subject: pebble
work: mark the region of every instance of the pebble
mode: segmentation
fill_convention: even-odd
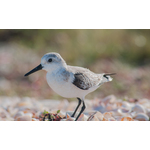
[[[89,117],[83,114],[82,113],[78,120],[79,121],[87,121],[88,118]]]
[[[40,121],[38,119],[34,118],[32,118],[32,121]]]
[[[132,107],[132,111],[138,113],[146,113],[146,110],[145,109],[142,105],[138,104],[134,104],[136,105]]]
[[[100,122],[101,121],[102,121],[104,117],[104,116],[101,112],[97,112],[94,116],[96,116]]]
[[[107,120],[112,117],[112,113],[111,112],[107,112],[103,114],[105,119]]]
[[[131,108],[131,104],[129,102],[125,101],[122,102],[122,107],[127,108],[125,109],[130,109]]]
[[[114,95],[110,95],[108,96],[103,99],[102,100],[103,103],[105,104],[110,103],[114,103],[116,101],[116,97]]]
[[[23,116],[18,117],[14,120],[17,121],[32,121],[32,117],[28,115],[25,115]]]
[[[0,96],[0,120],[5,121],[39,121],[39,117],[44,111],[44,110],[49,112],[52,113],[57,113],[58,109],[59,110],[61,111],[57,114],[62,118],[61,121],[74,121],[77,116],[79,112],[80,108],[79,109],[74,118],[72,117],[71,116],[73,112],[77,105],[77,101],[74,101],[70,102],[66,99],[61,101],[57,100],[37,100],[33,98],[25,97],[24,98],[14,97]],[[86,100],[87,104],[87,108],[84,112],[79,118],[78,121],[132,121],[149,121],[150,115],[150,100],[146,99],[142,99],[135,102],[125,101],[118,99],[113,95],[111,95],[101,99],[96,98],[92,100]]]
[[[94,106],[93,109],[97,111],[100,111],[102,113],[106,112],[106,107],[104,103],[100,103],[99,106]]]
[[[28,116],[30,116],[32,119],[33,115],[32,113],[26,113],[23,115]]]
[[[20,111],[15,114],[17,115],[14,115],[14,119],[15,119],[19,117],[24,116],[24,112]]]
[[[94,115],[93,117],[86,121],[100,121],[97,116]]]
[[[124,117],[120,120],[123,121],[135,121],[130,117]]]
[[[143,113],[139,113],[133,118],[140,121],[149,121],[149,117],[145,114]]]

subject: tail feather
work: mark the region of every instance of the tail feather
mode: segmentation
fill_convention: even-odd
[[[106,82],[109,82],[113,80],[114,79],[109,76],[111,75],[115,75],[117,73],[105,73],[100,75],[102,75],[101,83],[100,81],[99,86]]]
[[[116,73],[107,73],[103,74],[107,76],[108,75],[116,75]]]
[[[117,73],[107,73],[103,75],[103,80],[104,82],[108,82],[113,80],[114,79],[109,76],[111,75],[115,75]]]

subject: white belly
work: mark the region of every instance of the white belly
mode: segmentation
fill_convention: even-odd
[[[68,81],[63,80],[63,78],[62,77],[57,75],[58,74],[53,75],[55,74],[51,74],[47,73],[46,77],[48,84],[53,90],[54,91],[61,96],[67,98],[73,98],[78,97],[82,99],[84,99],[85,96],[89,93],[97,89],[98,87],[93,88],[89,90],[83,90],[77,87],[73,84],[71,80],[72,80],[71,76]]]

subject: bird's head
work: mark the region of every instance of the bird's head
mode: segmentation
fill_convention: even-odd
[[[48,71],[46,72],[51,72],[55,70],[59,69],[63,67],[66,67],[66,63],[62,57],[61,58],[60,54],[52,52],[53,53],[48,53],[44,55],[41,59],[41,64],[36,67],[24,75],[27,76],[37,71],[42,69]]]

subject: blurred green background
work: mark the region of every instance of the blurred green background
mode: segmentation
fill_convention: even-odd
[[[28,77],[24,77],[24,74],[40,64],[40,60],[43,55],[48,52],[59,52],[69,65],[80,66],[88,68],[92,71],[98,73],[117,73],[117,75],[113,76],[114,80],[101,86],[98,90],[85,97],[90,99],[98,97],[102,98],[108,95],[113,94],[119,98],[123,98],[127,97],[132,98],[150,98],[150,30],[134,30],[92,29],[88,30],[78,29],[72,30],[74,29],[63,30],[33,29],[29,30],[19,29],[16,30],[12,29],[1,29],[0,32],[0,95],[13,96],[18,96],[22,97],[26,96],[35,97],[41,99],[63,99],[51,90],[46,82],[46,71],[40,71]]]

